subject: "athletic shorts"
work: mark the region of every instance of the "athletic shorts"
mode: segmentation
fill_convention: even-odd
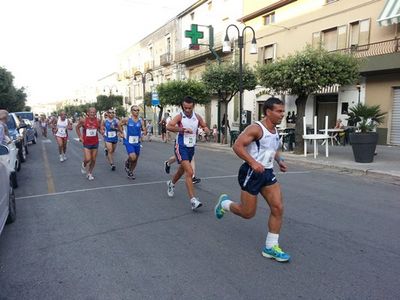
[[[195,150],[195,148],[193,147],[188,147],[175,144],[175,148],[174,151],[176,159],[179,164],[182,162],[180,161],[186,160],[190,162],[193,158]]]
[[[277,181],[275,174],[273,173],[273,169],[265,169],[263,173],[257,173],[253,171],[247,163],[243,163],[239,170],[238,175],[238,181],[240,186],[242,190],[247,192],[253,195],[257,195],[263,187],[275,184]]]
[[[111,141],[105,140],[106,143],[117,144],[118,141]]]
[[[62,139],[63,141],[67,141],[68,140],[68,136],[64,137],[59,136],[55,135],[57,139]]]
[[[125,144],[126,150],[128,154],[128,155],[132,153],[135,153],[138,157],[140,154],[141,145],[139,144]]]
[[[91,145],[87,145],[83,144],[83,147],[87,149],[93,150],[94,149],[98,149],[99,144],[97,143],[98,144]]]

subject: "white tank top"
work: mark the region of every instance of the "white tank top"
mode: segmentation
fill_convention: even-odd
[[[58,117],[57,126],[57,131],[55,135],[59,137],[67,137],[67,133],[68,119],[65,119],[63,122],[60,117],[59,119]]]
[[[263,131],[262,137],[258,140],[253,142],[247,146],[247,151],[255,160],[263,165],[265,169],[273,169],[273,163],[275,156],[276,152],[279,148],[280,144],[278,130],[274,133],[269,132],[267,128],[260,122],[256,121],[255,123],[259,125]]]
[[[182,146],[190,147],[194,147],[196,143],[196,139],[199,122],[199,121],[195,112],[193,112],[191,117],[187,117],[182,111],[181,113],[182,118],[181,120],[178,124],[179,127],[187,128],[191,128],[193,133],[182,133],[180,132],[176,137],[176,143]]]

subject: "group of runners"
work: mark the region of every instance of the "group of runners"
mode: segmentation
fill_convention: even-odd
[[[270,97],[263,105],[263,119],[247,127],[238,137],[233,147],[234,152],[244,161],[238,172],[238,181],[241,188],[240,202],[234,202],[228,194],[222,194],[215,205],[214,212],[217,219],[222,219],[227,211],[246,219],[250,219],[255,215],[257,206],[257,195],[261,194],[271,209],[268,221],[268,231],[262,253],[263,257],[272,258],[281,262],[290,261],[290,255],[284,252],[279,246],[279,234],[281,229],[283,216],[283,203],[281,189],[273,170],[274,160],[278,165],[281,172],[287,172],[287,167],[279,151],[279,137],[276,125],[280,124],[284,116],[284,104],[279,98]],[[86,174],[88,180],[93,180],[93,170],[95,165],[99,142],[98,134],[104,135],[106,154],[111,170],[115,170],[113,155],[119,137],[123,138],[128,157],[125,163],[125,169],[129,178],[135,179],[134,171],[138,162],[141,148],[142,133],[146,134],[146,127],[143,120],[139,116],[139,107],[134,104],[131,108],[131,116],[120,121],[116,119],[113,110],[107,111],[107,117],[101,121],[97,119],[95,107],[90,108],[86,118],[80,119],[76,127],[76,132],[83,145],[84,157],[81,167],[82,173]],[[177,133],[174,148],[174,155],[164,162],[165,171],[169,174],[171,164],[176,161],[178,165],[177,170],[167,182],[167,193],[169,197],[174,197],[176,185],[183,175],[191,208],[194,212],[203,205],[195,194],[194,184],[198,182],[194,174],[195,167],[194,160],[197,133],[199,128],[209,133],[209,129],[201,116],[194,112],[195,100],[187,95],[181,102],[182,111],[169,121],[166,130]],[[60,161],[64,161],[66,148],[64,133],[72,127],[62,111],[56,123],[56,135],[60,153]]]

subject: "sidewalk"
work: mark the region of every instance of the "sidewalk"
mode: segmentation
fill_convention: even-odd
[[[350,145],[344,146],[336,146],[329,146],[329,158],[325,157],[325,150],[324,146],[319,146],[319,154],[316,159],[313,158],[312,147],[308,147],[310,152],[305,158],[304,155],[297,155],[287,151],[282,152],[282,155],[287,162],[291,163],[315,166],[319,166],[341,170],[360,175],[366,175],[374,177],[378,177],[397,184],[400,184],[400,146],[387,146],[377,145],[377,154],[374,158],[374,162],[370,163],[358,163],[354,161],[354,157],[352,152],[352,148]],[[234,153],[229,145],[222,145],[218,143],[199,142],[195,145],[202,148],[206,148]],[[162,141],[158,136],[154,136],[154,141]]]

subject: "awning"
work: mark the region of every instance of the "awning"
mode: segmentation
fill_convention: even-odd
[[[400,23],[400,0],[386,0],[386,4],[385,2],[384,8],[379,17],[378,20],[377,20],[380,26],[388,26],[392,24],[399,23]]]

